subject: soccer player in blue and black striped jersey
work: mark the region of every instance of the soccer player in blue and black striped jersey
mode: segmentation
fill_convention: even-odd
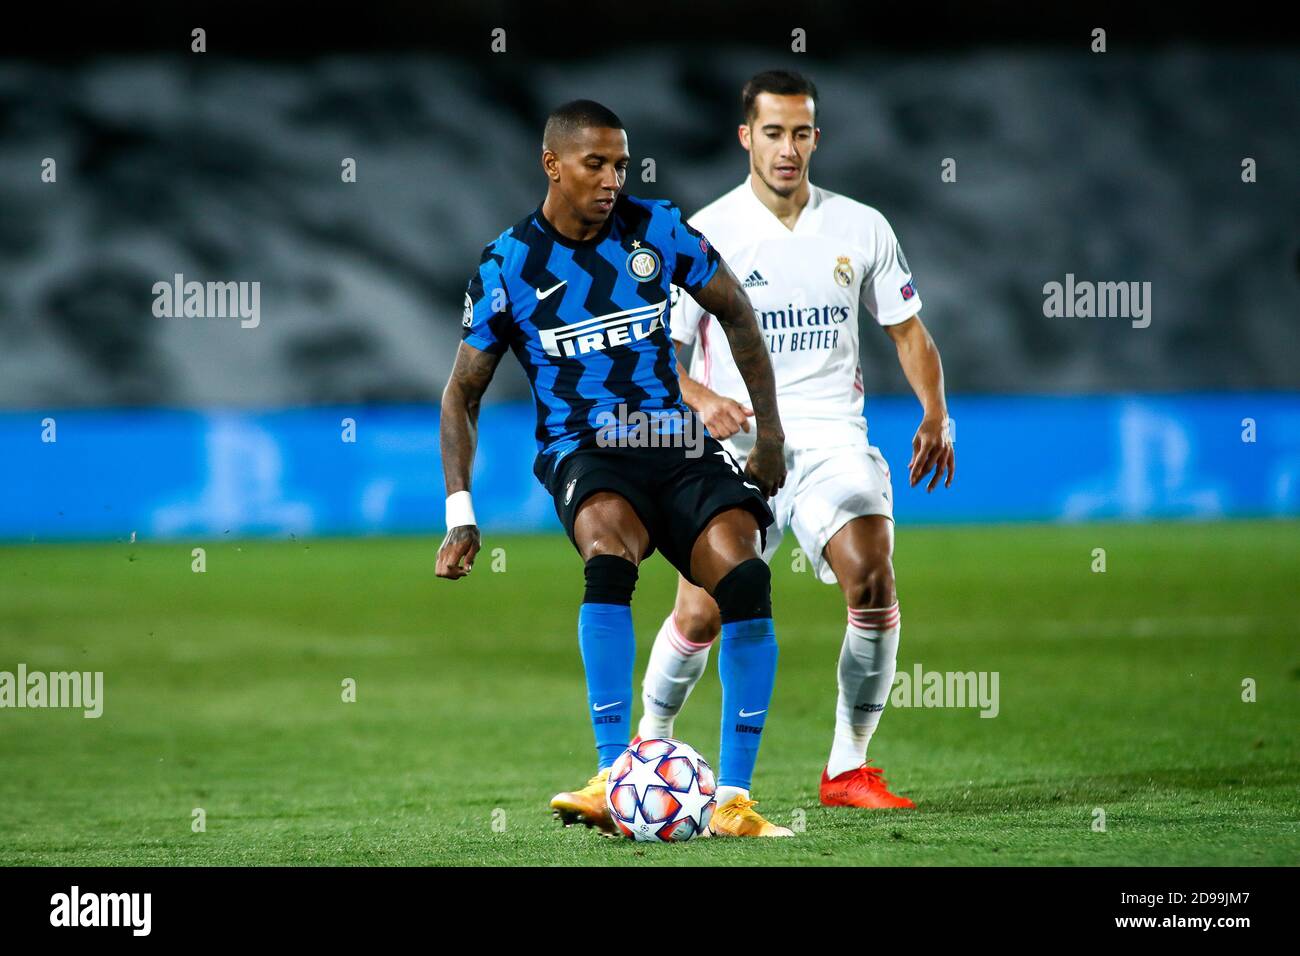
[[[623,125],[610,110],[588,99],[559,106],[546,121],[541,159],[549,187],[543,204],[486,246],[465,298],[461,344],[442,400],[441,439],[449,530],[438,554],[437,575],[455,580],[469,573],[481,545],[469,495],[479,403],[504,352],[512,351],[527,373],[537,409],[535,474],[553,496],[561,522],[583,561],[586,585],[577,627],[598,758],[598,770],[585,787],[555,796],[550,805],[560,820],[617,832],[604,800],[610,766],[629,743],[635,648],[630,605],[640,563],[655,550],[718,602],[723,623],[719,656],[723,711],[717,806],[709,828],[716,835],[757,836],[791,835],[755,812],[749,790],[775,678],[777,649],[772,620],[769,569],[760,557],[762,537],[773,519],[766,500],[785,482],[786,461],[771,364],[746,293],[705,237],[685,223],[674,204],[622,195],[630,155]],[[669,320],[670,288],[675,285],[696,300],[723,328],[752,400],[758,437],[743,472],[682,401]]]

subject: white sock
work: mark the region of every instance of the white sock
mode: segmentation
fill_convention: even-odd
[[[716,806],[721,807],[732,798],[739,795],[745,799],[750,799],[750,791],[746,789],[742,788],[726,786],[718,786],[715,794]]]
[[[676,624],[671,612],[661,626],[654,643],[643,684],[644,714],[638,726],[638,733],[643,739],[671,737],[676,717],[690,693],[706,669],[710,643],[696,644],[684,638]]]
[[[887,608],[849,609],[847,626],[838,666],[839,689],[835,732],[827,770],[828,777],[832,778],[864,764],[869,743],[879,722],[894,680],[900,631],[899,607],[896,602]]]

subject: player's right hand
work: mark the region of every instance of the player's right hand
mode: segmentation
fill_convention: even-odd
[[[439,549],[436,567],[436,573],[438,577],[456,580],[470,574],[473,562],[481,547],[480,530],[474,525],[462,525],[449,530]]]
[[[750,432],[750,425],[748,418],[754,414],[752,409],[732,399],[710,392],[707,396],[699,401],[696,410],[711,435],[718,440],[725,440],[740,431]]]
[[[787,473],[783,440],[766,436],[760,432],[753,448],[747,457],[745,468],[745,478],[758,487],[765,496],[770,498],[784,485]]]

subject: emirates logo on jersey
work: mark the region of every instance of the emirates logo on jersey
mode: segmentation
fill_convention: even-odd
[[[547,354],[558,357],[577,357],[593,352],[633,344],[664,328],[663,317],[667,301],[598,316],[560,327],[539,330],[540,341]]]

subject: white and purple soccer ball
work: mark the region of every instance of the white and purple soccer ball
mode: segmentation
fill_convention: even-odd
[[[716,781],[712,768],[692,747],[674,738],[645,739],[626,750],[613,764],[606,786],[606,799],[615,824],[624,835],[637,841],[654,842],[682,842],[698,835],[707,828],[715,808]]]

